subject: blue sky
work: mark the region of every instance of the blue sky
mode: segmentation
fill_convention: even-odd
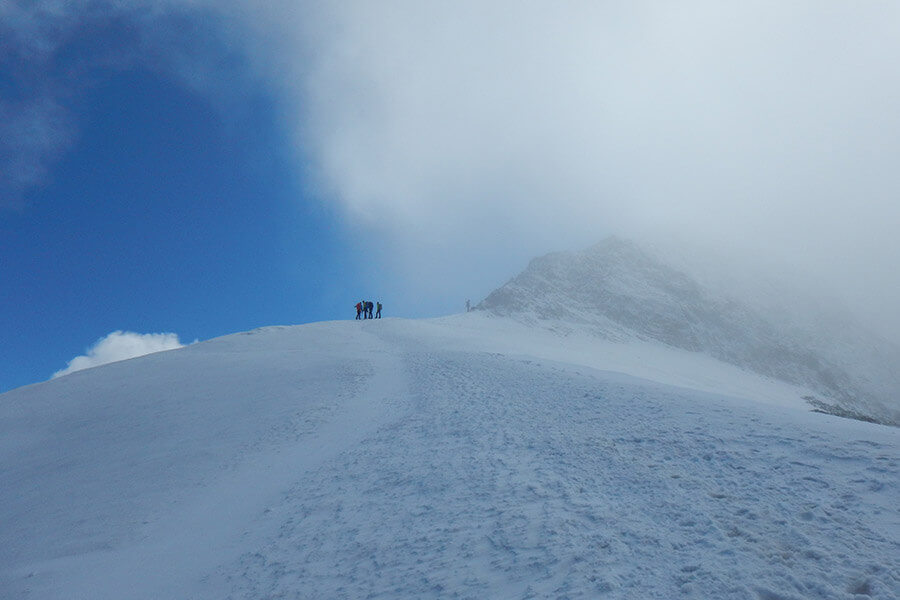
[[[20,343],[2,345],[0,390],[43,379],[97,339],[117,329],[145,332],[175,332],[184,340],[202,339],[264,325],[344,318],[351,312],[351,299],[366,293],[363,261],[353,260],[353,247],[340,223],[318,204],[304,199],[303,182],[286,163],[284,139],[267,97],[256,97],[240,119],[225,123],[211,104],[158,75],[139,69],[111,75],[79,98],[79,132],[73,146],[54,164],[46,184],[28,192],[26,207],[5,212],[0,223],[2,257],[0,276],[3,286],[2,338]]]
[[[357,298],[372,295],[373,265],[357,256],[364,248],[329,208],[309,196],[301,170],[296,165],[273,97],[265,90],[236,90],[241,97],[225,111],[210,97],[196,93],[148,60],[132,61],[125,65],[103,66],[96,58],[110,49],[128,45],[117,36],[128,35],[128,28],[114,26],[79,34],[74,42],[57,47],[47,64],[0,62],[0,92],[7,101],[28,92],[36,77],[47,82],[62,81],[73,68],[83,69],[59,96],[74,129],[65,151],[52,159],[41,181],[6,201],[17,205],[0,208],[0,339],[0,391],[45,379],[90,345],[112,331],[175,332],[185,343],[261,326],[347,318]],[[90,44],[78,41],[90,34]]]
[[[670,235],[798,274],[798,284],[835,296],[883,334],[900,342],[900,236],[895,235],[900,216],[900,119],[897,115],[900,6],[892,2],[852,6],[836,0],[733,4],[702,0],[679,3],[564,3],[461,0],[454,3],[271,0],[260,4],[239,0],[7,0],[0,5],[0,316],[0,391],[45,379],[111,332],[175,333],[186,343],[260,326],[352,317],[352,306],[361,296],[384,301],[386,316],[428,317],[462,310],[466,298],[478,301],[544,252],[583,248],[612,233],[629,237]]]

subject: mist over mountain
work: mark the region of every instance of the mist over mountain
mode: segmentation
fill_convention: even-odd
[[[532,260],[526,270],[489,295],[477,308],[565,333],[584,329],[599,337],[617,341],[636,339],[661,342],[671,347],[701,353],[754,372],[815,391],[805,399],[816,409],[845,416],[900,426],[900,348],[869,331],[822,298],[800,292],[721,264],[713,269],[691,271],[684,254],[668,253],[631,241],[613,237],[583,251],[554,253]]]

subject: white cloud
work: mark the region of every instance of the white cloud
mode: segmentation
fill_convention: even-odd
[[[537,253],[589,245],[608,233],[631,235],[655,228],[749,250],[827,280],[865,313],[889,319],[900,338],[900,317],[890,317],[900,300],[900,239],[895,230],[900,218],[900,172],[893,163],[900,152],[900,73],[894,65],[900,53],[900,4],[893,2],[848,3],[838,0],[722,2],[711,0],[625,2],[472,0],[443,3],[410,0],[325,2],[214,0],[109,0],[106,5],[144,19],[143,30],[154,30],[152,20],[171,12],[221,18],[223,45],[242,54],[289,109],[285,117],[312,192],[337,206],[388,268],[378,271],[381,281],[400,273],[395,284],[412,297],[460,299],[489,291]],[[216,58],[205,45],[154,44],[167,49],[167,67],[197,92],[226,96],[232,75],[201,65]],[[20,24],[31,56],[45,55],[81,4],[42,0],[43,9],[7,21]],[[44,163],[36,155],[29,172],[40,178]]]
[[[114,331],[98,341],[86,351],[85,355],[78,356],[68,362],[67,367],[53,374],[52,379],[77,371],[153,353],[183,347],[177,335],[172,333],[141,334],[132,332]]]
[[[723,3],[713,0],[681,2],[524,2],[465,0],[446,4],[401,0],[378,3],[351,1],[318,4],[301,15],[282,4],[267,15],[244,15],[257,28],[281,31],[271,55],[296,57],[293,66],[273,73],[281,89],[295,96],[297,141],[326,189],[352,222],[361,223],[390,240],[390,263],[407,267],[407,281],[442,294],[464,295],[486,277],[496,284],[536,253],[586,245],[609,233],[636,235],[657,228],[762,254],[829,281],[854,304],[885,318],[900,301],[900,238],[895,231],[900,219],[900,172],[894,163],[900,152],[900,72],[893,65],[900,54],[900,5],[894,2],[855,4],[833,1]]]

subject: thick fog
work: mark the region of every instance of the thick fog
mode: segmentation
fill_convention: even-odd
[[[854,4],[816,1],[791,3],[769,2],[610,3],[574,2],[337,3],[342,7],[297,16],[298,65],[285,65],[297,100],[297,145],[314,161],[323,186],[351,217],[385,232],[398,256],[418,281],[434,282],[442,293],[498,282],[536,253],[587,245],[612,232],[632,236],[668,234],[719,244],[811,276],[841,293],[866,314],[894,320],[900,303],[899,236],[900,80],[900,6],[892,2]],[[490,283],[467,269],[489,274]]]
[[[900,35],[900,5],[893,1],[857,3],[815,0],[796,2],[475,2],[208,2],[136,1],[112,3],[120,10],[147,5],[158,11],[203,11],[223,19],[226,42],[246,55],[256,76],[277,95],[313,196],[340,209],[347,223],[386,265],[385,277],[413,298],[437,297],[461,306],[466,296],[476,300],[514,274],[534,255],[589,245],[612,233],[633,237],[678,235],[809,278],[800,285],[827,287],[888,335],[900,340],[900,235],[900,110]],[[222,90],[207,69],[183,75],[197,89]]]

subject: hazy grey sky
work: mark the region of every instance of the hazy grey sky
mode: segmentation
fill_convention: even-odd
[[[369,240],[379,258],[391,261],[405,286],[422,293],[478,297],[504,281],[536,254],[590,245],[610,233],[637,236],[661,232],[725,244],[828,280],[864,314],[880,316],[899,339],[900,183],[900,5],[896,1],[688,2],[386,1],[298,2],[294,1],[122,0],[107,5],[164,11],[189,7],[212,11],[226,20],[230,42],[250,59],[259,77],[280,98],[301,166],[313,177],[323,202],[338,204],[349,224]],[[226,86],[190,60],[181,75],[196,88],[218,96]],[[71,3],[44,1],[50,14],[69,15]],[[61,142],[50,139],[45,152],[58,152]],[[48,116],[54,116],[52,97],[46,99]],[[0,17],[15,17],[7,4]]]
[[[343,206],[349,218],[381,232],[417,279],[451,290],[495,283],[536,253],[590,244],[612,231],[632,236],[660,229],[782,258],[796,269],[831,280],[865,311],[883,312],[897,333],[896,307],[900,305],[900,201],[900,62],[900,4],[893,1],[854,3],[815,0],[796,2],[348,2],[308,5],[294,14],[272,6],[269,14],[243,14],[276,45],[255,46],[265,57],[281,56],[272,75],[294,102],[297,145],[313,164],[329,197]],[[487,273],[489,282],[466,269]]]

